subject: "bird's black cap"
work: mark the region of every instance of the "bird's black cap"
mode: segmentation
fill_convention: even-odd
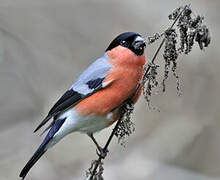
[[[133,32],[126,32],[117,36],[110,44],[106,50],[107,51],[111,50],[120,45],[129,49],[135,53],[137,55],[142,55],[144,52],[144,48],[146,45],[144,40],[141,36],[140,34]],[[137,37],[140,37],[139,40],[136,41]],[[136,47],[135,45],[136,42]],[[137,44],[138,42],[138,46]]]

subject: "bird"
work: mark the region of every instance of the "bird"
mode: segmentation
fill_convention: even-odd
[[[121,105],[129,100],[130,104],[135,104],[139,98],[141,94],[142,85],[140,86],[144,69],[145,59],[145,51],[146,43],[143,37],[139,34],[135,32],[125,32],[118,35],[109,45],[105,51],[103,56],[94,61],[74,82],[70,88],[62,95],[50,110],[45,118],[37,127],[34,132],[38,131],[43,126],[50,121],[49,125],[45,129],[43,133],[47,132],[47,134],[38,148],[21,171],[19,176],[24,179],[31,168],[41,157],[46,151],[52,147],[67,135],[73,132],[80,132],[88,135],[92,139],[101,155],[105,153],[94,137],[93,134],[111,125],[119,119],[121,110]]]

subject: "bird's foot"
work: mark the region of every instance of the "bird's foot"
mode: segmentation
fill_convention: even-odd
[[[128,99],[126,103],[126,108],[125,106],[126,109],[131,111],[134,110],[134,104],[132,100],[130,99]]]
[[[133,111],[134,109],[134,104],[127,104],[126,107],[127,110],[129,110]]]
[[[100,158],[105,159],[105,156],[106,158],[108,151],[109,153],[108,149],[103,148],[99,147],[97,151],[96,149],[96,152],[97,154]]]

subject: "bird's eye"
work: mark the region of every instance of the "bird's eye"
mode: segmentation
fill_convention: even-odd
[[[120,43],[121,46],[126,47],[128,46],[128,43],[126,41],[122,40]]]
[[[143,49],[143,47],[139,47],[138,49],[142,51]]]

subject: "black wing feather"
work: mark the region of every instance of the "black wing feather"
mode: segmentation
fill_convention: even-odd
[[[104,78],[96,78],[98,79],[91,80],[86,83],[90,89],[95,89],[96,88],[103,82]]]
[[[70,89],[58,100],[56,104],[52,107],[47,116],[38,126],[34,131],[35,133],[38,130],[45,124],[54,116],[74,105],[78,102],[83,99],[83,95],[71,89]]]
[[[34,131],[35,132],[37,131],[44,125],[53,117],[57,115],[71,107],[72,107],[85,98],[89,96],[97,91],[102,88],[102,83],[104,79],[105,78],[96,78],[98,79],[91,80],[86,83],[88,86],[88,88],[93,90],[92,92],[86,95],[80,94],[79,92],[72,90],[74,89],[69,89],[57,102],[51,109],[48,114],[46,118],[42,121]]]
[[[53,114],[61,111],[65,109],[74,104],[83,98],[83,95],[71,89],[67,91],[57,102],[51,109],[48,114],[48,115],[52,115]]]

